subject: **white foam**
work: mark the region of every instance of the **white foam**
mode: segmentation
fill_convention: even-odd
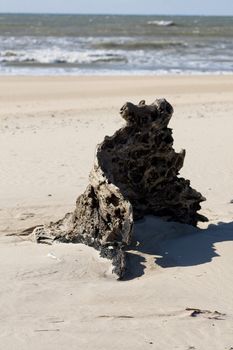
[[[143,42],[144,38],[122,37],[57,37],[15,37],[0,37],[0,74],[69,74],[109,74],[113,75],[120,74],[157,74],[180,74],[180,72],[187,74],[221,73],[228,74],[233,72],[232,52],[233,48],[231,41],[225,40],[220,43],[216,40],[212,40],[205,47],[204,42],[194,41],[183,42],[183,45],[169,45],[161,47],[151,47],[147,45],[144,47],[136,44]],[[107,48],[101,48],[101,43],[110,43],[114,42],[122,44],[123,48],[119,46]],[[146,38],[145,44],[150,43],[151,39]],[[131,48],[127,49],[127,43],[132,43]],[[177,42],[172,39],[168,42]],[[159,43],[159,38],[154,40]]]

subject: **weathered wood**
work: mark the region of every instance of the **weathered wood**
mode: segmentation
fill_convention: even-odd
[[[190,182],[178,176],[184,160],[185,152],[176,153],[173,148],[172,130],[167,127],[173,112],[173,107],[165,99],[157,100],[152,105],[146,105],[144,100],[137,105],[128,102],[120,110],[121,116],[126,120],[126,126],[117,131],[110,137],[106,136],[104,140],[97,148],[94,166],[90,174],[88,187],[82,195],[78,197],[74,213],[69,213],[60,221],[36,228],[33,232],[38,242],[49,242],[56,240],[67,242],[80,242],[94,247],[100,251],[101,255],[113,260],[113,271],[121,278],[124,274],[126,266],[125,253],[125,247],[130,245],[133,233],[133,220],[140,218],[147,214],[152,214],[165,217],[169,219],[193,225],[206,219],[197,213],[200,208],[200,203],[206,199],[198,192],[190,187]]]

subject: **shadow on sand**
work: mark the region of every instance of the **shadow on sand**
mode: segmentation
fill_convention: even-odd
[[[142,276],[146,267],[146,258],[141,255],[150,255],[154,256],[156,264],[164,268],[171,267],[185,267],[199,265],[212,261],[213,258],[219,256],[214,248],[215,243],[227,241],[233,241],[233,222],[226,223],[220,222],[217,224],[211,224],[205,229],[196,228],[188,225],[171,222],[166,222],[159,218],[149,216],[142,220],[136,223],[134,235],[135,244],[127,252],[128,265],[128,270],[125,276],[124,280],[130,280]]]

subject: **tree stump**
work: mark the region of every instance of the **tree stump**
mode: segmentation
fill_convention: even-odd
[[[206,221],[206,218],[199,214],[200,203],[206,199],[198,192],[190,187],[190,181],[178,176],[183,165],[185,154],[184,150],[177,154],[173,148],[172,130],[167,126],[173,113],[173,107],[164,99],[160,99],[148,106],[143,100],[137,105],[128,102],[121,108],[120,113],[126,122],[125,126],[117,131],[110,137],[106,136],[103,142],[97,147],[94,165],[89,177],[89,184],[83,194],[78,197],[75,210],[57,222],[35,228],[33,232],[38,243],[56,241],[82,243],[92,246],[100,251],[101,256],[112,259],[113,271],[119,278],[123,277],[126,268],[125,249],[130,245],[133,234],[133,222],[148,214],[165,217],[167,219],[196,226],[198,221]]]

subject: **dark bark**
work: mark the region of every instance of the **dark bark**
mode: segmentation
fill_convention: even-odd
[[[102,256],[112,259],[114,267],[113,271],[121,278],[124,274],[126,268],[125,249],[131,242],[133,231],[133,220],[140,218],[147,214],[152,214],[165,217],[168,219],[196,226],[198,221],[203,221],[207,219],[199,214],[200,203],[206,199],[198,192],[190,187],[190,181],[178,176],[184,160],[185,152],[176,153],[173,148],[172,130],[167,127],[173,112],[173,107],[165,99],[157,100],[152,105],[146,105],[144,100],[137,105],[126,103],[120,110],[121,115],[126,121],[126,126],[117,131],[110,137],[106,136],[104,140],[97,148],[95,162],[89,178],[90,183],[84,193],[77,198],[75,212],[67,214],[61,221],[37,228],[33,231],[38,242],[46,242],[56,240],[68,242],[84,243],[99,250]]]

